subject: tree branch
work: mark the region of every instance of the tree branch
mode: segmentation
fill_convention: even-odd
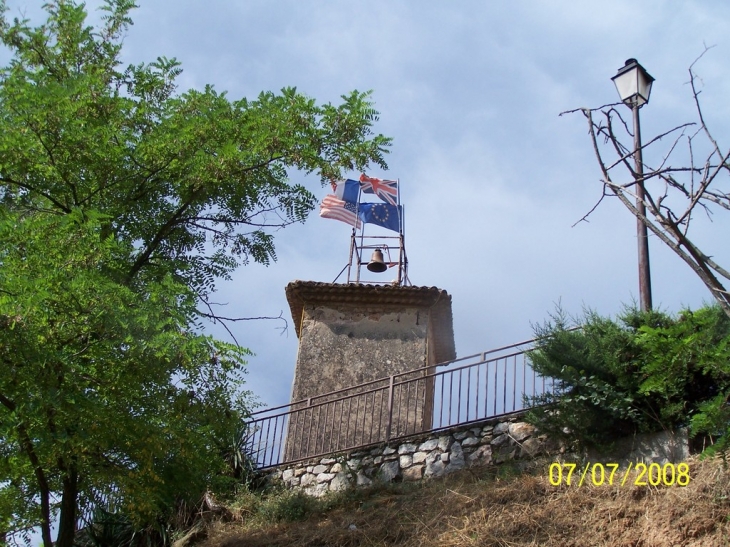
[[[634,136],[620,113],[611,104],[595,109],[582,108],[567,111],[560,114],[582,112],[586,118],[595,156],[602,175],[603,195],[584,217],[572,226],[586,220],[609,193],[615,195],[632,214],[689,265],[711,292],[725,313],[730,317],[730,297],[720,281],[719,277],[730,280],[730,272],[697,246],[688,236],[693,212],[700,206],[708,216],[712,214],[709,204],[715,204],[730,212],[730,193],[709,189],[723,170],[730,172],[730,151],[724,154],[709,130],[701,107],[693,65],[710,49],[706,48],[690,68],[690,81],[694,101],[699,118],[699,126],[693,134],[687,136],[690,161],[689,166],[671,167],[670,160],[687,129],[698,123],[687,123],[679,125],[654,137],[640,146],[643,151],[672,133],[682,131],[673,141],[657,167],[651,168],[644,162],[644,171],[640,176],[629,160],[636,152],[632,147],[624,146],[615,132],[614,117],[618,117],[627,135]],[[695,166],[695,138],[703,133],[712,145],[712,150],[703,166]],[[639,213],[636,193],[633,189],[639,183],[653,180],[664,183],[654,191],[646,186],[642,201],[648,213]],[[631,181],[621,184],[613,181],[610,172],[622,164],[631,177]],[[605,162],[598,140],[599,135],[605,139],[604,143],[614,150],[617,159],[610,163]],[[674,213],[677,196],[687,201],[679,216]],[[605,124],[596,122],[592,114],[599,110],[605,119]],[[688,185],[680,179],[683,174],[689,178]]]
[[[133,278],[149,259],[152,254],[159,246],[167,235],[169,235],[170,230],[179,223],[180,218],[185,211],[195,200],[198,195],[202,192],[202,188],[192,192],[190,197],[175,211],[168,221],[160,227],[150,243],[146,246],[144,250],[138,257],[130,269],[127,278],[128,283]]]
[[[34,187],[30,185],[24,184],[7,177],[0,177],[0,182],[11,184],[38,194],[45,198],[65,213],[70,213],[71,209],[58,201],[50,195],[46,193],[41,191]]]
[[[205,297],[199,294],[199,298],[203,304],[207,307],[210,313],[199,311],[197,312],[202,316],[210,319],[215,323],[217,322],[221,324],[232,338],[238,347],[241,347],[233,334],[225,323],[227,321],[234,322],[260,320],[280,320],[284,322],[284,326],[279,328],[282,335],[288,332],[288,322],[283,315],[283,311],[277,316],[241,317],[224,317],[215,313],[212,307],[214,305],[218,305],[222,306],[226,304],[217,304],[209,302]]]

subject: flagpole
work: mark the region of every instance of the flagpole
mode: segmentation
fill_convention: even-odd
[[[405,253],[404,232],[405,225],[404,214],[401,203],[400,196],[401,185],[399,177],[396,179],[397,185],[397,210],[399,218],[399,261],[398,284],[402,285],[406,276],[404,257]]]
[[[347,282],[349,284],[351,277],[351,270],[353,257],[353,253],[357,254],[355,247],[356,228],[353,226],[351,234],[351,244],[349,261],[348,266]],[[358,263],[359,261],[359,255],[358,257]]]
[[[397,209],[399,216],[399,231],[401,236],[403,235],[403,231],[404,227],[403,220],[400,207],[401,204],[400,199],[400,178],[396,179],[397,185]]]
[[[364,234],[364,230],[365,222],[361,222],[360,233],[360,238],[361,238],[358,256],[357,264],[357,268],[356,283],[359,284],[360,280],[361,260],[360,255],[363,251]],[[356,210],[357,210],[358,218],[359,220],[359,207],[361,198],[362,190],[362,186],[360,183],[358,186],[358,196]]]

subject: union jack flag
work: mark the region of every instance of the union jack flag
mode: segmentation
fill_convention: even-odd
[[[389,180],[382,180],[377,178],[369,177],[362,173],[359,179],[362,191],[366,193],[376,194],[379,198],[385,202],[396,206],[398,202],[398,185],[397,181]]]

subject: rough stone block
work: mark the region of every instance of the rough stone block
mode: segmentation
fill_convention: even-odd
[[[316,480],[318,483],[327,482],[331,481],[335,476],[335,474],[333,473],[321,473],[316,476]]]
[[[490,443],[491,445],[495,447],[499,447],[508,444],[511,440],[511,439],[507,433],[505,433],[493,438]]]
[[[443,436],[438,438],[438,448],[443,452],[447,451],[451,445],[452,441],[451,437],[449,436]]]
[[[479,438],[473,437],[467,437],[461,443],[462,447],[469,447],[478,445],[480,442]]]
[[[534,456],[540,452],[542,447],[542,444],[540,440],[534,437],[527,439],[521,443],[520,457],[530,457]]]
[[[282,478],[283,481],[290,481],[294,476],[294,470],[292,469],[287,469],[283,471]]]
[[[425,461],[429,453],[425,452],[419,452],[421,451],[414,453],[412,457],[412,462],[413,464],[417,464],[421,463]]]
[[[417,450],[420,452],[428,452],[437,448],[439,441],[438,439],[431,439],[429,440],[424,442],[419,446]]]
[[[316,475],[327,472],[330,468],[326,465],[318,465],[314,467],[313,468],[311,472]]]
[[[463,460],[459,463],[449,463],[445,468],[444,472],[448,474],[462,469],[466,466]]]
[[[306,473],[308,474],[303,475],[300,480],[300,485],[304,487],[305,487],[315,482],[316,478],[315,476],[310,473]]]
[[[339,491],[344,490],[348,488],[350,484],[350,478],[347,473],[341,472],[343,473],[337,473],[330,483],[329,488],[330,491]]]
[[[516,453],[516,449],[512,448],[511,450],[501,450],[494,454],[493,452],[493,462],[498,464],[499,463],[503,463],[507,461],[510,461],[514,459]]]
[[[418,466],[413,466],[403,471],[402,476],[404,481],[416,481],[422,479],[423,475],[424,465]]]
[[[463,440],[464,438],[468,436],[469,432],[467,431],[461,431],[453,434],[454,439],[458,441]]]
[[[382,454],[383,456],[387,456],[393,454],[394,454],[398,451],[396,449],[388,446],[383,449]]]
[[[445,471],[445,464],[439,459],[432,462],[427,462],[425,468],[424,473],[424,477],[438,477],[443,475]]]
[[[330,465],[336,462],[336,460],[331,458],[322,458],[319,463],[323,465]]]
[[[400,467],[398,461],[393,461],[384,463],[380,468],[377,473],[377,477],[379,481],[386,482],[390,482],[396,478],[400,475]]]
[[[413,457],[410,455],[402,455],[399,459],[399,465],[401,469],[405,469],[409,467],[413,464]]]
[[[509,435],[516,441],[521,441],[532,435],[535,431],[535,427],[527,423],[523,422],[509,424]]]
[[[451,446],[449,461],[450,465],[449,466],[450,468],[459,469],[464,467],[465,463],[464,459],[464,455],[461,444],[456,442]]]
[[[468,458],[470,465],[489,465],[492,461],[492,447],[489,445],[484,445],[480,447],[473,453]]]
[[[418,449],[417,445],[410,443],[405,443],[407,444],[403,444],[398,447],[398,454],[401,455],[406,454],[410,454],[414,453]]]
[[[503,434],[508,432],[509,430],[510,423],[508,422],[501,422],[494,426],[494,427],[492,432],[495,436]]]
[[[364,472],[358,472],[356,482],[357,486],[368,486],[372,484],[372,480],[363,473]]]

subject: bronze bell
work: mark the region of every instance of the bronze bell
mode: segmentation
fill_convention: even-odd
[[[381,273],[386,271],[388,267],[385,263],[384,260],[382,251],[380,249],[376,249],[373,253],[370,261],[367,265],[367,269],[372,272],[377,273]]]

